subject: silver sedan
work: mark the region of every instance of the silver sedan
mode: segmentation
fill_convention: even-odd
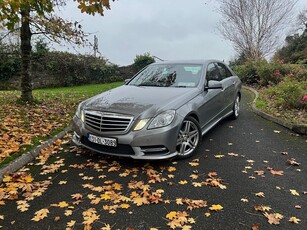
[[[73,142],[77,145],[105,154],[140,159],[165,159],[174,157],[185,158],[192,156],[196,151],[201,142],[202,136],[224,118],[230,116],[234,119],[238,118],[240,109],[239,105],[241,96],[241,81],[231,69],[222,62],[215,60],[199,61],[168,61],[151,64],[137,74],[122,86],[100,94],[80,103],[73,119]]]

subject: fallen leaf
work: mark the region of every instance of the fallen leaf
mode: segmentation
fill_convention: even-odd
[[[237,157],[238,157],[238,154],[232,153],[228,153],[228,156]]]
[[[282,175],[284,175],[284,171],[275,170],[271,169],[272,170],[268,170],[274,175],[284,176]]]
[[[295,166],[299,166],[301,164],[297,162],[296,161],[294,158],[290,158],[292,159],[288,159],[287,162],[291,165]]]
[[[218,159],[225,157],[225,155],[220,154],[218,155],[214,155],[215,158]]]
[[[170,212],[166,215],[166,217],[167,219],[172,220],[176,218],[177,214],[177,212],[176,211],[172,211]]]
[[[297,224],[299,224],[299,223],[301,220],[295,217],[291,217],[289,220],[289,222]]]
[[[259,230],[260,228],[260,224],[254,224],[253,223],[252,230]]]
[[[183,185],[188,183],[186,180],[182,180],[178,182],[179,184]]]
[[[298,192],[294,189],[290,189],[291,194],[295,196],[300,196]]]
[[[275,213],[272,214],[264,213],[264,216],[267,217],[268,221],[272,226],[272,224],[277,225],[281,224],[280,223],[280,220],[283,218],[279,218],[280,216],[275,214]]]
[[[265,211],[270,211],[271,209],[271,207],[267,206],[254,206],[254,208],[256,211],[267,212]]]
[[[63,208],[67,207],[68,205],[68,203],[64,201],[60,202],[59,201],[58,207]]]
[[[258,197],[265,197],[265,194],[263,192],[259,192],[254,194]]]
[[[47,209],[42,209],[40,210],[35,212],[35,216],[30,220],[32,220],[37,222],[47,217],[49,212],[49,210]]]
[[[220,204],[214,205],[216,204],[212,205],[212,206],[208,208],[212,211],[219,211],[223,209],[223,206],[219,205]]]
[[[168,169],[169,172],[173,172],[176,171],[176,168],[172,166],[171,165]]]

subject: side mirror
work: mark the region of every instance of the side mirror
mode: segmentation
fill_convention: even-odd
[[[208,82],[207,86],[205,86],[205,90],[214,89],[223,89],[222,83],[218,81],[211,80],[209,81]]]
[[[124,82],[125,85],[127,85],[127,83],[132,79],[128,78],[130,79],[125,79]]]

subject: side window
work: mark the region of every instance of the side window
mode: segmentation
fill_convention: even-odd
[[[216,65],[217,64],[211,63],[207,66],[207,75],[206,73],[207,80],[213,80],[218,81],[222,80],[220,74],[219,70]]]
[[[228,68],[223,64],[221,63],[216,64],[218,65],[218,67],[221,77],[222,80],[232,76],[232,74]]]

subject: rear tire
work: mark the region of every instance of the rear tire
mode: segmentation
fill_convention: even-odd
[[[181,126],[177,140],[176,149],[178,153],[177,158],[181,159],[185,159],[190,157],[194,155],[199,146],[201,142],[202,136],[200,127],[198,121],[192,117],[188,117],[186,118],[185,118]]]

